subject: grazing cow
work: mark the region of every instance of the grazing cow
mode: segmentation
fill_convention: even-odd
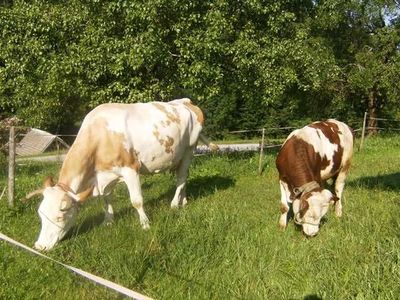
[[[292,207],[296,224],[302,225],[303,231],[307,236],[315,236],[318,232],[321,218],[327,213],[330,203],[335,203],[335,210],[336,216],[340,217],[342,213],[341,198],[346,177],[350,166],[353,149],[353,132],[347,125],[336,120],[331,119],[324,122],[316,122],[292,132],[288,137],[281,148],[276,160],[276,166],[279,172],[279,178],[281,194],[281,213],[279,224],[282,229],[286,228],[290,206]],[[332,177],[334,183],[335,193],[323,188],[324,182]]]
[[[159,102],[128,104],[104,104],[97,107],[87,114],[83,122],[76,139],[66,156],[59,175],[58,183],[54,185],[51,179],[46,180],[44,189],[33,192],[29,196],[40,193],[44,196],[38,210],[42,225],[39,237],[35,244],[35,248],[41,250],[49,250],[64,236],[73,225],[78,211],[78,205],[90,196],[104,196],[105,202],[105,223],[113,221],[113,210],[110,203],[112,189],[120,181],[124,181],[128,188],[131,203],[136,209],[139,215],[141,225],[145,229],[149,228],[149,222],[144,210],[139,174],[152,174],[171,169],[176,170],[177,180],[177,188],[170,207],[176,207],[180,204],[185,205],[187,201],[185,189],[189,166],[199,137],[202,141],[208,142],[201,134],[204,118],[202,111],[196,106],[191,103],[190,99],[184,98],[165,103]]]

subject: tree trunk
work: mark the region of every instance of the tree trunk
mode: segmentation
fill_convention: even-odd
[[[378,102],[377,93],[375,89],[374,89],[369,92],[368,99],[368,116],[369,116],[367,124],[367,129],[368,135],[373,135],[378,133],[378,128],[377,130],[378,123],[377,119],[378,115]]]

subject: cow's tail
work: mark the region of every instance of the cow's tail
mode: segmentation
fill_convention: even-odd
[[[199,139],[206,145],[214,152],[219,150],[219,149],[218,145],[211,142],[210,142],[208,138],[201,133],[200,134]]]

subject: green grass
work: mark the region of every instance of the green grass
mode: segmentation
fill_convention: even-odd
[[[169,206],[174,192],[174,177],[169,174],[141,177],[146,211],[151,221],[151,230],[143,231],[140,227],[137,214],[130,205],[125,187],[121,185],[116,189],[114,202],[115,222],[112,226],[102,226],[102,202],[92,198],[82,209],[77,223],[68,237],[48,254],[52,257],[158,299],[400,299],[400,219],[398,215],[400,200],[400,139],[396,137],[367,139],[361,152],[355,152],[354,161],[345,190],[343,217],[339,220],[330,209],[319,235],[312,239],[305,238],[291,221],[285,232],[278,230],[279,206],[279,190],[274,162],[276,153],[269,152],[265,160],[265,173],[261,176],[257,175],[258,156],[254,154],[215,155],[195,157],[188,185],[189,202],[186,208],[172,211]],[[52,263],[0,241],[0,299],[121,299],[118,294],[90,282]],[[15,209],[8,209],[4,197],[0,204],[0,231],[28,245],[33,245],[41,228],[36,211],[40,199],[25,204],[17,203]],[[60,165],[36,164],[21,165],[17,171],[16,193],[18,198],[39,186],[48,173],[56,174]],[[5,186],[5,176],[0,179],[0,187]]]

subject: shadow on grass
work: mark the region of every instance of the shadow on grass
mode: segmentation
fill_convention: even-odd
[[[186,189],[188,201],[196,201],[197,198],[208,196],[217,192],[220,190],[224,190],[230,187],[235,185],[235,181],[233,178],[225,176],[214,175],[212,176],[202,176],[191,179],[188,180]],[[154,207],[159,206],[162,201],[166,201],[170,202],[173,198],[176,190],[176,186],[171,184],[168,190],[156,198],[150,199],[144,203],[146,207]]]
[[[400,191],[400,172],[396,172],[396,173],[381,175],[364,177],[350,181],[346,184],[349,186],[356,187],[364,187],[370,189],[376,188],[384,190],[387,190]]]
[[[304,297],[303,300],[322,300],[322,298],[316,295],[308,295]]]
[[[198,177],[188,181],[188,193],[187,195],[190,201],[196,200],[197,198],[207,196],[220,190],[227,189],[235,184],[234,178],[219,176],[214,176]],[[104,212],[101,212],[84,219],[82,223],[73,227],[64,239],[68,239],[72,237],[90,232],[94,228],[103,224],[104,218]],[[148,208],[157,207],[162,205],[161,199],[167,199],[171,201],[174,195],[176,188],[173,184],[164,194],[162,194],[156,198],[145,202],[145,209]],[[135,212],[136,215],[136,210],[131,206],[127,206],[115,212],[114,216],[117,220]],[[101,201],[103,199],[97,199]]]

